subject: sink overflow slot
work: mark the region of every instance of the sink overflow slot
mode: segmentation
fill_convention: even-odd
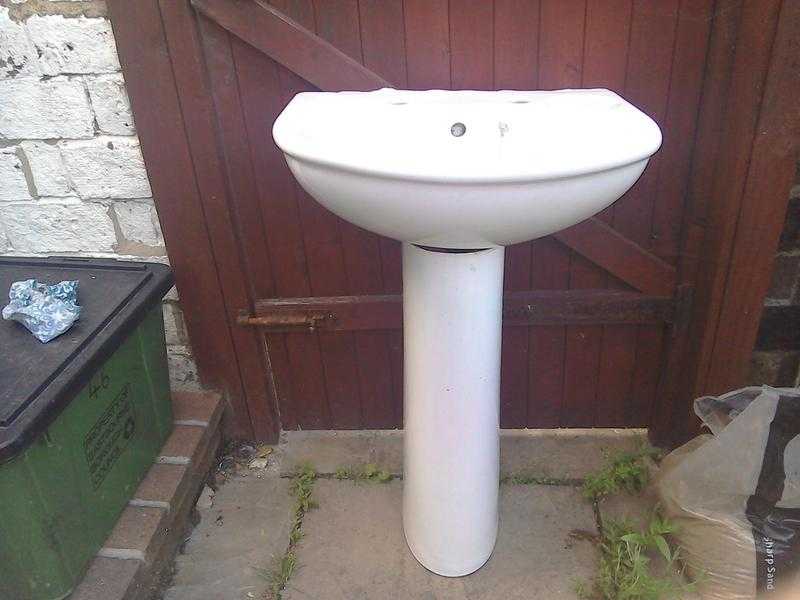
[[[464,135],[466,131],[466,127],[462,122],[457,122],[452,125],[450,130],[452,135],[455,137],[460,137]]]

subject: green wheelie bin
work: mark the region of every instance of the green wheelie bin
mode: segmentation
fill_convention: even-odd
[[[0,320],[0,600],[53,600],[66,598],[78,583],[170,433],[172,418],[161,301],[174,282],[168,266],[99,259],[55,258],[0,258],[0,293],[6,294],[12,282],[34,278],[46,284],[78,279],[78,302],[83,308],[79,319],[66,333],[43,345],[18,322]]]

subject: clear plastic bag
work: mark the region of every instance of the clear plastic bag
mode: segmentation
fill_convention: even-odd
[[[776,389],[765,386],[761,388],[745,388],[717,397],[704,397],[695,401],[695,411],[713,433],[697,437],[664,458],[653,482],[665,515],[679,526],[676,536],[690,575],[697,580],[703,598],[709,600],[750,600],[755,598],[800,599],[800,425],[800,389]]]

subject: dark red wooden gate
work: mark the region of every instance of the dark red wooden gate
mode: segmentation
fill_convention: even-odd
[[[746,4],[713,0],[110,0],[109,5],[149,172],[195,347],[207,380],[228,390],[240,435],[271,436],[279,425],[285,428],[394,428],[403,425],[400,244],[348,225],[316,203],[295,183],[270,135],[272,122],[296,92],[384,87],[469,89],[606,87],[617,91],[657,120],[664,131],[664,145],[631,192],[599,216],[556,235],[507,249],[501,423],[505,427],[656,426],[663,434],[674,426],[685,429],[686,396],[707,385],[702,345],[713,344],[719,335],[719,294],[733,265],[735,228],[721,233],[709,224],[704,206],[718,211],[710,223],[736,225],[739,213],[723,207],[724,175],[749,181],[749,165],[730,158],[730,174],[713,171],[730,151],[720,140],[744,141],[748,158],[758,142],[753,141],[763,99],[764,73],[789,69],[787,57],[797,43],[778,25],[798,20],[796,4],[780,1]],[[711,248],[720,262],[705,271],[694,268],[699,251]],[[772,221],[779,220],[781,177],[769,186]],[[714,302],[713,315],[691,305],[695,286],[705,302]],[[787,146],[775,174],[783,176],[792,154]],[[730,190],[744,207],[749,192]],[[759,247],[769,247],[777,238],[777,227]],[[775,109],[790,106],[775,93]],[[740,91],[746,99],[724,95]],[[695,350],[694,362],[682,360]]]

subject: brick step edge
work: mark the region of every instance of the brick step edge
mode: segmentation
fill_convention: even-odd
[[[116,525],[88,569],[82,581],[73,592],[68,600],[144,600],[149,597],[164,568],[170,564],[172,557],[182,543],[190,514],[207,474],[212,467],[221,441],[220,421],[223,413],[223,402],[218,394],[211,392],[173,392],[174,430],[118,520]]]

